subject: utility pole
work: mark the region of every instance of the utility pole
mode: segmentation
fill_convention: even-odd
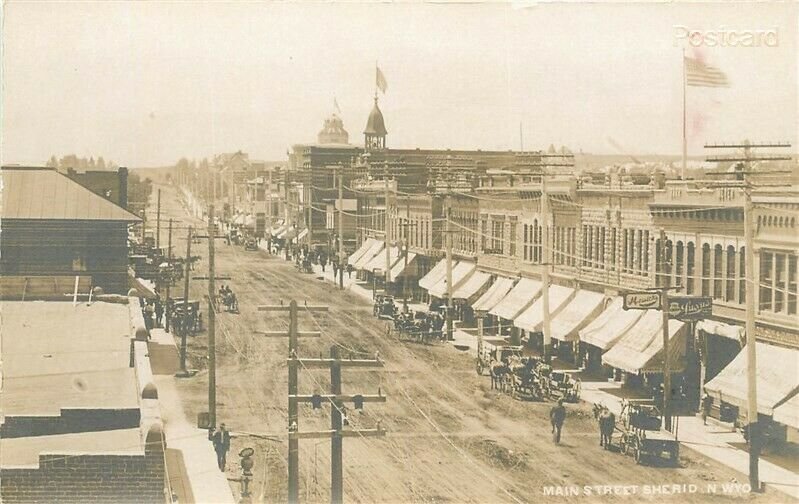
[[[339,267],[339,288],[343,290],[343,279],[345,259],[343,239],[344,234],[343,231],[343,173],[340,167],[336,171],[338,186],[338,245]]]
[[[298,306],[296,300],[291,300],[288,305],[275,305],[259,306],[258,311],[289,311],[289,327],[288,332],[276,331],[257,331],[257,333],[268,337],[289,337],[288,362],[288,370],[289,374],[288,383],[288,429],[290,434],[297,431],[298,419],[298,402],[290,398],[298,395],[298,363],[296,359],[298,348],[298,337],[312,337],[317,338],[321,336],[321,332],[299,332],[298,327]],[[289,436],[288,469],[288,503],[293,504],[299,502],[299,438]],[[328,306],[310,306],[306,305],[302,308],[310,312],[319,311],[328,311]]]
[[[157,192],[157,209],[156,232],[156,248],[160,249],[160,228],[161,206],[161,189],[159,188]]]
[[[671,383],[671,377],[669,353],[669,304],[670,274],[665,274],[664,279],[665,284],[662,286],[661,293],[662,328],[663,350],[664,393],[663,402],[663,413],[665,424],[665,428],[668,432],[672,430],[671,405],[671,398],[672,394]],[[661,254],[660,263],[665,267],[668,259],[666,248],[666,235],[665,230],[660,229]]]
[[[403,300],[404,310],[407,310],[408,290],[408,275],[406,273],[409,261],[409,237],[410,229],[418,224],[416,223],[410,223],[410,198],[406,196],[406,217],[401,225],[403,228],[403,245],[405,254],[404,255],[403,281],[402,285],[403,289]]]
[[[166,305],[169,306],[170,294],[171,287],[173,279],[172,278],[172,273],[173,269],[172,262],[172,233],[173,221],[170,217],[168,224],[168,259],[169,269],[170,275],[166,287]],[[171,315],[165,316],[165,329],[168,333],[170,329],[170,321]]]
[[[193,239],[192,233],[193,229],[189,225],[188,230],[186,256],[184,266],[184,294],[183,309],[188,313],[189,303],[189,285],[191,265],[191,246]],[[187,375],[187,331],[186,327],[182,327],[181,332],[180,368],[182,375]]]
[[[745,187],[744,226],[746,252],[745,257],[747,268],[745,283],[746,309],[746,322],[745,326],[747,361],[748,407],[749,463],[749,474],[750,486],[754,492],[760,492],[759,471],[760,439],[757,400],[757,384],[756,317],[757,301],[759,293],[754,282],[759,277],[755,267],[753,216],[750,187]]]
[[[449,193],[445,197],[446,232],[445,230],[446,240],[446,274],[447,296],[447,316],[446,321],[447,341],[453,341],[453,296],[452,273],[452,235],[453,231],[451,228],[451,205]]]
[[[551,355],[551,323],[550,300],[550,276],[549,271],[550,265],[549,256],[549,241],[548,237],[549,225],[549,206],[547,186],[547,174],[542,166],[541,187],[541,240],[542,248],[541,252],[542,270],[542,293],[543,325],[542,329],[543,335],[543,357],[545,362],[549,362]]]
[[[331,474],[331,502],[338,504],[343,501],[343,451],[342,441],[344,437],[353,437],[384,436],[385,432],[380,427],[373,429],[343,430],[345,420],[343,413],[345,402],[352,402],[358,410],[367,402],[386,402],[386,398],[378,388],[378,395],[357,395],[343,394],[341,388],[341,367],[382,367],[383,363],[377,359],[339,359],[337,346],[331,347],[329,359],[307,359],[298,357],[298,337],[320,337],[322,333],[315,331],[298,331],[298,316],[299,308],[295,300],[291,300],[288,304],[259,306],[258,311],[289,311],[289,328],[288,333],[280,331],[257,331],[257,333],[269,337],[289,337],[289,349],[287,362],[289,374],[288,385],[288,420],[289,442],[288,471],[288,503],[294,504],[299,502],[299,439],[331,438],[332,447]],[[299,432],[298,424],[298,403],[312,403],[314,408],[321,407],[323,401],[329,401],[333,408],[331,415],[331,429],[326,431]],[[300,366],[307,369],[314,368],[329,368],[331,372],[331,394],[298,395],[298,373]],[[301,308],[309,312],[329,310],[327,306],[314,306],[306,305]]]
[[[209,308],[208,317],[208,390],[209,414],[209,428],[216,428],[216,373],[215,350],[215,308],[214,304],[215,290],[215,239],[214,204],[209,205],[208,238],[209,249],[208,265],[209,269],[208,290],[208,304]]]
[[[289,246],[290,242],[289,235],[290,228],[289,215],[289,174],[287,169],[284,175],[285,182],[284,183],[284,211],[286,231],[285,234],[285,259],[289,261]]]
[[[385,436],[385,432],[380,426],[379,421],[376,429],[343,429],[346,422],[345,411],[345,403],[352,402],[355,409],[362,409],[363,403],[372,402],[386,402],[386,398],[378,388],[378,395],[350,394],[343,394],[341,388],[341,367],[382,367],[383,363],[378,359],[340,359],[339,354],[339,348],[335,345],[330,348],[330,359],[308,359],[295,357],[288,359],[298,361],[303,368],[330,368],[331,376],[331,395],[289,396],[290,402],[308,402],[321,405],[323,399],[331,403],[331,429],[327,431],[303,432],[295,431],[289,433],[289,440],[293,437],[297,439],[320,438],[331,438],[331,504],[343,504],[343,437],[380,437]]]
[[[388,163],[384,161],[384,177],[385,191],[384,195],[385,203],[385,273],[385,293],[389,294],[389,285],[391,278],[391,265],[390,250],[391,246],[390,237],[390,205],[389,201],[390,195],[390,191],[388,175]]]

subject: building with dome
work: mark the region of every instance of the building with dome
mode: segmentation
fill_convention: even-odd
[[[364,131],[365,149],[386,149],[386,138],[387,132],[383,115],[378,105],[378,99],[376,95],[374,101],[374,105],[371,111]]]
[[[349,134],[344,128],[342,119],[334,113],[324,120],[324,126],[317,136],[318,142],[320,144],[349,144]]]

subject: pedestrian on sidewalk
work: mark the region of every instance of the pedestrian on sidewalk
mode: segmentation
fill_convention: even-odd
[[[220,471],[224,472],[226,465],[226,455],[230,448],[230,435],[226,428],[225,424],[221,423],[217,431],[213,434],[211,438],[217,457],[218,464]]]
[[[557,404],[551,408],[550,417],[552,427],[553,439],[556,444],[560,442],[562,428],[566,417],[566,412],[562,398],[557,400]]]
[[[710,395],[705,391],[703,396],[701,400],[701,415],[703,420],[703,424],[707,426],[707,417],[709,416],[712,406],[712,399]]]
[[[164,312],[164,307],[162,302],[160,296],[155,299],[154,305],[155,317],[155,327],[159,328],[162,327],[162,324]]]

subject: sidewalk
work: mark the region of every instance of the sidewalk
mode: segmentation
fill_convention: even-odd
[[[681,444],[694,450],[743,474],[749,474],[749,456],[747,452],[734,447],[730,443],[744,443],[743,435],[710,419],[705,426],[699,416],[680,416],[678,420],[678,437]],[[761,482],[769,489],[776,489],[799,500],[799,475],[765,460],[761,459],[759,465]],[[620,389],[620,383],[595,381],[584,381],[582,384],[581,399],[594,404],[601,402],[617,415],[621,413],[621,398],[602,389]]]
[[[158,390],[161,413],[166,438],[168,473],[170,486],[181,504],[188,503],[231,504],[236,502],[225,474],[218,469],[216,456],[206,430],[197,428],[195,424],[185,417],[181,400],[176,387],[176,378],[170,374],[155,374],[154,379]],[[170,334],[158,329],[152,341],[167,347],[165,338],[171,338]]]

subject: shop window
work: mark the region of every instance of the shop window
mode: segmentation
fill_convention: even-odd
[[[787,309],[788,315],[793,315],[797,314],[797,255],[790,255],[788,258],[788,276]]]
[[[711,262],[711,249],[709,244],[703,244],[702,249],[701,287],[701,296],[711,296],[711,283],[710,285],[711,270],[710,266]]]
[[[713,263],[713,299],[721,299],[722,295],[723,253],[723,249],[721,245],[716,245],[714,248]]]
[[[686,248],[687,249],[686,268],[686,280],[685,287],[687,295],[692,295],[695,290],[696,281],[695,276],[695,245],[693,242],[689,242]]]
[[[773,282],[772,267],[774,259],[773,254],[769,252],[763,251],[760,253],[760,257],[759,308],[758,312],[764,310],[773,311]]]
[[[735,248],[732,246],[728,246],[726,250],[727,260],[726,275],[725,298],[726,301],[734,301],[735,286],[736,282],[735,273],[736,257]]]
[[[682,287],[684,283],[683,280],[684,270],[683,266],[684,256],[684,246],[682,241],[678,241],[676,245],[675,260],[675,287]]]

